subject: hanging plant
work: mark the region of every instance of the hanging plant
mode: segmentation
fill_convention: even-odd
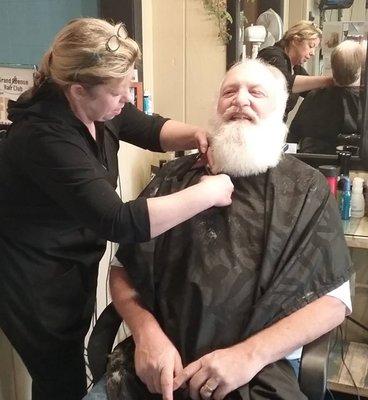
[[[233,23],[233,19],[231,15],[227,11],[227,0],[202,0],[204,6],[208,13],[216,19],[218,27],[218,36],[225,45],[228,44],[232,37],[228,32],[228,24]],[[244,27],[245,23],[247,23],[247,19],[245,16],[244,11],[240,11],[240,21],[241,27]],[[256,0],[245,0],[248,2],[253,2]]]
[[[227,0],[202,0],[204,6],[208,13],[216,19],[218,27],[218,36],[225,45],[231,40],[231,36],[228,32],[228,24],[233,22],[232,16],[227,12]]]

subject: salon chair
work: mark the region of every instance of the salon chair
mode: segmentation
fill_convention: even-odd
[[[304,346],[301,360],[299,376],[299,383],[302,391],[307,396],[309,400],[323,400],[325,394],[327,382],[327,367],[331,333],[330,332],[309,344]],[[87,347],[89,366],[92,376],[94,384],[98,382],[103,376],[106,370],[108,356],[111,352],[115,338],[122,321],[111,302],[101,314],[96,323],[91,334]]]

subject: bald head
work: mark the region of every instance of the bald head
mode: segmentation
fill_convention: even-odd
[[[217,109],[219,116],[227,120],[246,119],[253,123],[257,123],[261,119],[268,117],[273,112],[279,113],[281,120],[284,112],[288,96],[285,79],[283,75],[278,69],[259,60],[247,59],[235,65],[226,73],[221,85]]]
[[[212,169],[213,173],[224,172],[232,176],[247,176],[264,172],[269,168],[275,167],[278,163],[282,156],[282,150],[287,130],[286,126],[283,122],[283,116],[288,96],[285,79],[281,72],[275,68],[258,60],[251,60],[247,59],[231,68],[226,74],[221,84],[216,114],[213,120],[213,129],[209,136],[210,148],[212,152],[213,164]]]

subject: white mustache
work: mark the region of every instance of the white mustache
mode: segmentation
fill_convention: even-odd
[[[247,107],[243,107],[231,106],[226,110],[222,116],[223,120],[225,121],[229,121],[233,119],[242,120],[240,119],[245,119],[250,121],[253,123],[258,123],[259,119],[257,115],[251,108]]]

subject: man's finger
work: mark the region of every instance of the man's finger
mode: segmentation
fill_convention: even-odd
[[[173,400],[173,368],[171,368],[167,366],[166,366],[162,369],[160,377],[161,383],[161,388],[162,396],[163,400]]]
[[[175,377],[174,382],[174,390],[178,389],[180,387],[186,382],[196,373],[200,370],[201,366],[201,361],[197,360],[185,367],[181,373],[177,376]]]
[[[182,361],[179,355],[177,355],[174,360],[174,376],[176,376],[182,373],[183,369]]]

